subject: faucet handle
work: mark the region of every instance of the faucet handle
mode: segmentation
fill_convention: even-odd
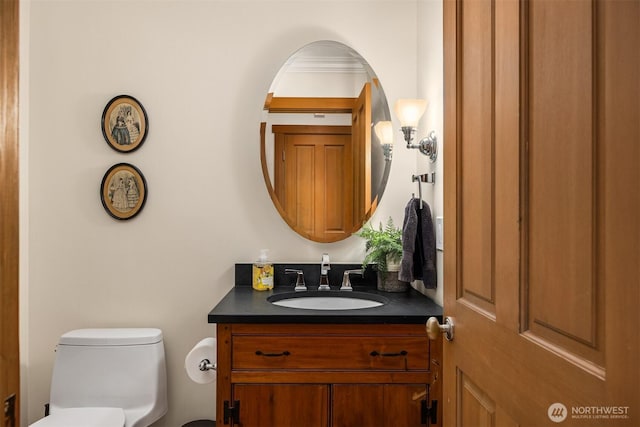
[[[327,274],[327,271],[331,269],[330,264],[329,256],[328,253],[323,253],[322,257],[321,266],[321,274]]]
[[[353,289],[351,285],[350,278],[350,274],[359,274],[363,276],[364,274],[364,270],[362,269],[356,269],[352,270],[346,270],[344,271],[342,284],[340,288],[341,291],[352,291]]]
[[[302,270],[300,270],[285,268],[285,274],[297,274],[296,284],[294,290],[295,291],[306,291],[307,289],[304,278],[304,274]]]

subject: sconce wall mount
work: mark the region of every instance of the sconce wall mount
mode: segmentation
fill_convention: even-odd
[[[416,131],[415,127],[404,126],[401,129],[403,133],[408,149],[418,149],[423,154],[427,156],[432,163],[437,160],[438,152],[438,145],[435,131],[431,131],[428,135],[419,141],[418,144],[413,144],[414,135]]]

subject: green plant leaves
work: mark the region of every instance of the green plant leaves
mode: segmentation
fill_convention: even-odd
[[[388,261],[399,262],[402,257],[402,230],[394,225],[392,218],[389,217],[385,226],[381,222],[378,229],[374,229],[371,224],[366,224],[356,235],[365,239],[365,244],[366,254],[362,264],[364,269],[368,264],[373,263],[377,264],[378,270],[385,275],[388,270]]]

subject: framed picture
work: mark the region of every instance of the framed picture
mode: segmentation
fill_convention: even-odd
[[[148,190],[146,181],[139,169],[132,165],[127,163],[120,163],[112,166],[105,174],[102,180],[100,192],[102,204],[109,215],[118,220],[127,220],[132,218],[140,212],[145,205]]]
[[[107,143],[115,150],[121,152],[132,152],[139,148],[144,142],[148,133],[149,126],[147,114],[141,103],[130,95],[119,95],[110,100],[104,109],[101,122],[102,132]]]

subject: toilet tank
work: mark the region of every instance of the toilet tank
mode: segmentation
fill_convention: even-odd
[[[108,329],[81,329],[68,332],[61,337],[57,346],[51,386],[50,407],[52,414],[58,408],[93,407],[108,407],[123,408],[127,426],[140,426],[149,425],[164,415],[167,410],[167,395],[165,357],[162,330],[154,328],[112,328]]]

